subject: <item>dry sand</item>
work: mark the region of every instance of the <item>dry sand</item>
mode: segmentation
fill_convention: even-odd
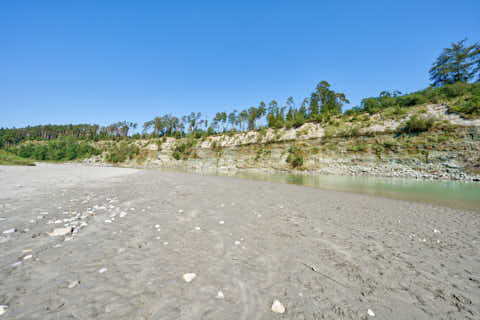
[[[226,177],[200,176],[182,173],[87,167],[80,165],[42,165],[35,167],[0,167],[0,306],[0,319],[375,319],[480,319],[480,213],[354,194]],[[51,236],[53,229],[73,228],[74,234]]]

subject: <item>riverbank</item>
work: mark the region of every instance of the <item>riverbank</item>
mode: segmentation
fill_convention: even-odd
[[[479,263],[480,216],[475,212],[363,195],[227,177],[201,176],[183,173],[53,164],[33,167],[0,167],[0,204],[1,229],[0,275],[3,291],[0,296],[0,305],[6,305],[6,319],[29,319],[85,318],[94,319],[275,319],[283,317],[271,310],[275,299],[285,307],[284,319],[340,318],[349,319],[370,318],[421,319],[476,318],[480,316]],[[59,236],[58,228],[73,228]]]

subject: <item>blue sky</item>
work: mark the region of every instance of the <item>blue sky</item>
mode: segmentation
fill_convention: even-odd
[[[0,128],[52,123],[98,123],[103,125],[122,120],[128,120],[140,123],[166,113],[181,115],[194,111],[212,116],[215,112],[247,108],[272,99],[282,102],[291,94],[298,103],[311,92],[319,81],[327,79],[335,90],[344,92],[354,105],[359,104],[362,98],[393,89],[408,92],[429,86],[428,69],[441,50],[452,42],[468,37],[471,42],[480,41],[480,1],[417,0],[413,1],[213,1],[33,1],[0,1]]]

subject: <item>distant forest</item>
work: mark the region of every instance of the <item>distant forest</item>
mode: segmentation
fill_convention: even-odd
[[[198,138],[229,131],[239,132],[264,128],[287,128],[298,127],[307,122],[321,123],[342,115],[346,117],[360,113],[375,113],[387,108],[403,108],[426,103],[438,103],[461,97],[451,109],[467,117],[480,117],[480,43],[468,45],[466,40],[452,43],[450,47],[444,49],[433,64],[429,72],[432,84],[426,89],[406,94],[396,91],[383,91],[376,97],[369,97],[362,100],[361,104],[342,113],[342,105],[349,102],[345,94],[334,91],[327,81],[320,81],[311,94],[297,105],[291,96],[281,105],[275,99],[268,102],[261,101],[258,105],[240,111],[218,112],[211,120],[205,119],[199,111],[180,117],[169,114],[158,116],[142,125],[141,132],[131,133],[138,127],[137,123],[125,121],[117,122],[107,126],[102,126],[95,124],[41,125],[22,128],[0,128],[0,148],[6,148],[30,140],[54,140],[61,137],[70,137],[76,140],[95,140],[110,139],[162,137],[166,136],[179,138],[187,136]]]

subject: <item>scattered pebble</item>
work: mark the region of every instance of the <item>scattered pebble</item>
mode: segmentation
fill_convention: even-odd
[[[283,304],[279,301],[278,300],[274,300],[274,301],[271,308],[272,312],[282,314],[285,312],[285,308]]]
[[[197,226],[196,228],[195,226],[195,230],[200,231],[201,229],[201,228]]]
[[[51,236],[64,236],[70,234],[72,231],[72,227],[68,227],[64,228],[57,228],[53,230],[54,231],[48,234]]]
[[[183,210],[181,209],[178,210],[179,213],[183,213]]]
[[[105,273],[107,270],[107,268],[101,268],[98,272],[101,274]]]
[[[119,216],[121,217],[119,218],[122,218],[126,216],[127,214],[127,212],[122,211]]]
[[[0,316],[4,314],[8,311],[8,306],[6,305],[0,305]]]
[[[27,255],[23,257],[23,260],[27,260],[32,258],[34,256],[30,255]]]
[[[185,282],[188,282],[186,283],[193,281],[195,279],[196,275],[195,273],[187,273],[182,276]]]
[[[218,299],[224,299],[224,295],[222,291],[218,291],[216,297]]]
[[[156,224],[155,227],[155,228],[159,229],[157,228],[160,228],[160,225]]]
[[[370,309],[368,309],[367,312],[369,316],[374,317],[375,317],[375,313]]]
[[[72,282],[68,285],[69,290],[70,289],[75,288],[76,286],[80,284],[81,283],[77,280]]]
[[[439,233],[441,232],[437,229],[434,229],[434,233]]]
[[[107,223],[112,223],[112,220],[108,219],[103,222]]]
[[[3,231],[3,234],[8,234],[16,232],[16,229],[14,228],[13,228]]]
[[[234,242],[235,245],[239,245],[240,244],[240,240],[239,242],[238,240]]]
[[[220,225],[224,224],[224,222],[222,219],[220,222],[219,220],[219,224],[222,224]]]
[[[166,245],[164,246],[168,245],[168,242],[163,242],[163,245]]]
[[[18,262],[13,263],[11,266],[15,268],[16,267],[20,266],[22,263],[21,261],[16,261]]]

